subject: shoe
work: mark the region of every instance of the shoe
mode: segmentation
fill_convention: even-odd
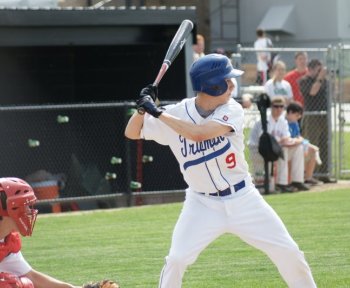
[[[305,191],[310,190],[309,186],[303,183],[299,182],[293,182],[292,181],[291,186],[295,187],[298,191]]]
[[[324,183],[337,183],[337,180],[333,178],[331,178],[328,176],[320,176],[322,177],[318,177],[318,180],[322,181]]]
[[[317,179],[313,178],[312,178],[305,180],[305,182],[303,183],[307,184],[312,185],[312,186],[320,184],[320,183]]]
[[[289,185],[276,184],[276,191],[283,193],[289,193],[296,192],[297,190],[296,188]]]

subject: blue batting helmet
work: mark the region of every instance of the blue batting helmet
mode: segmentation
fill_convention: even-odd
[[[190,70],[190,74],[193,90],[196,92],[203,92],[209,95],[214,96],[218,96],[223,94],[228,88],[227,84],[226,79],[235,78],[241,76],[244,72],[240,70],[234,69],[229,58],[223,55],[219,54],[209,54],[200,58],[192,64]]]

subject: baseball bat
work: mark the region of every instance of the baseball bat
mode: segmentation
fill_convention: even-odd
[[[183,20],[171,42],[169,46],[166,54],[162,64],[155,80],[153,83],[154,86],[158,86],[161,80],[171,65],[182,49],[186,41],[186,40],[193,28],[193,22],[187,19]],[[143,115],[145,111],[143,108],[138,108],[138,112]]]

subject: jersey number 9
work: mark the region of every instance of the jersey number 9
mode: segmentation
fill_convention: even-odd
[[[236,161],[235,154],[233,153],[231,153],[227,155],[226,158],[226,163],[228,164],[227,168],[232,169],[236,166]]]

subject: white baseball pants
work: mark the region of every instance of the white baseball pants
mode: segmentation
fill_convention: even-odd
[[[291,168],[290,173],[291,181],[294,182],[304,183],[304,149],[303,145],[298,145],[294,146],[288,147],[283,147],[284,159],[279,158],[277,162],[277,183],[283,185],[288,185],[289,181],[288,180],[288,161],[291,161]]]
[[[182,278],[187,267],[195,262],[200,253],[213,241],[224,233],[233,233],[252,246],[266,253],[278,269],[288,287],[297,288],[310,288],[316,286],[309,267],[302,252],[289,234],[281,220],[275,212],[266,202],[257,190],[251,183],[248,186],[231,195],[225,197],[205,196],[189,190],[187,193],[183,208],[173,232],[171,247],[161,274],[159,288],[180,288],[182,284]]]

